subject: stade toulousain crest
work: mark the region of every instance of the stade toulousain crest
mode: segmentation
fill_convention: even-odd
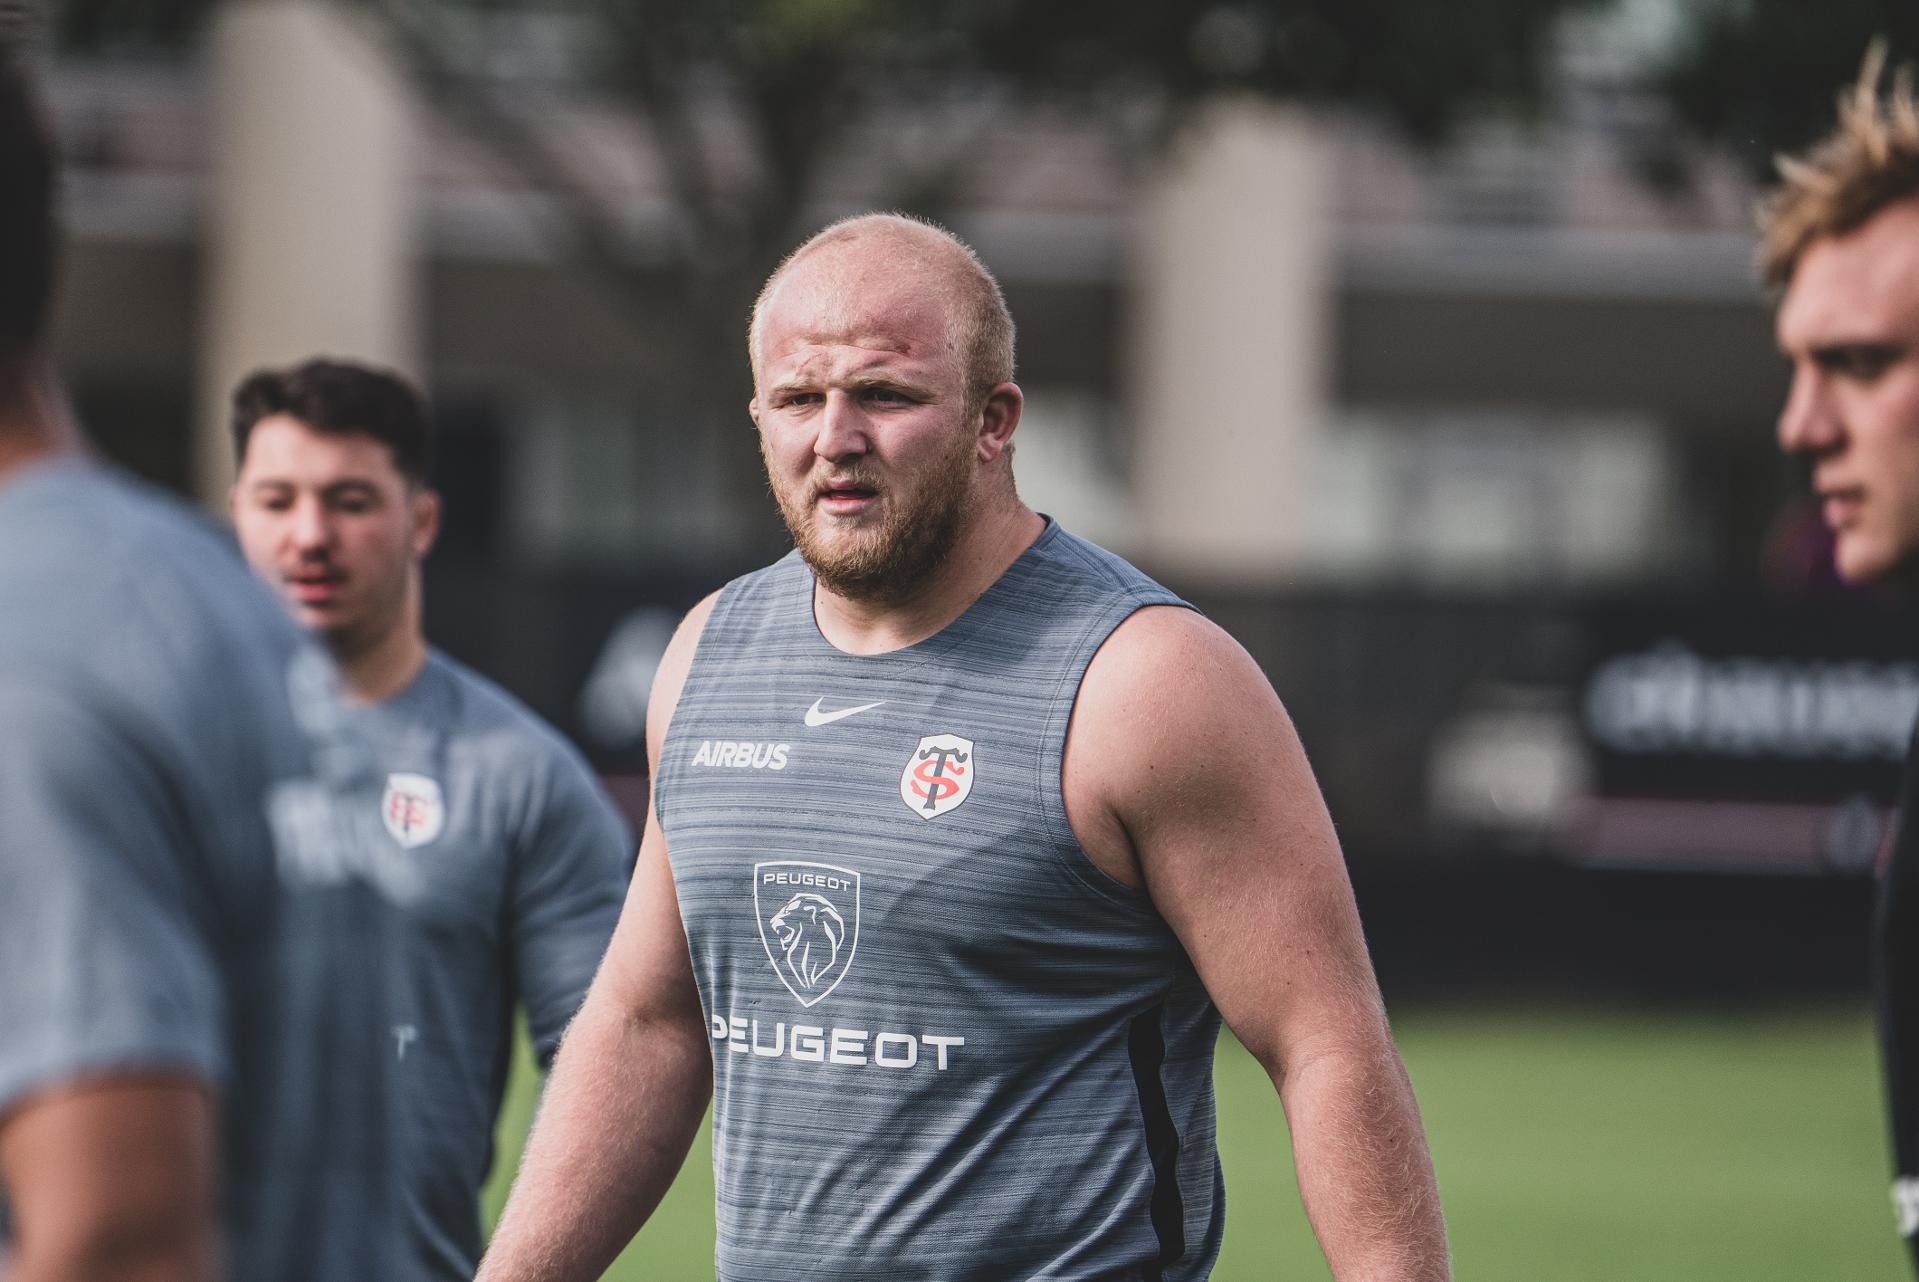
[[[442,833],[445,823],[445,808],[442,793],[437,781],[429,777],[408,773],[392,773],[388,777],[381,805],[381,817],[388,832],[402,848],[413,849],[431,842]]]
[[[901,799],[921,820],[930,820],[958,807],[970,795],[975,775],[976,755],[973,741],[951,734],[924,736],[902,770],[899,788]]]
[[[783,985],[808,1009],[829,995],[844,978],[852,962],[858,941],[860,910],[860,874],[841,867],[804,861],[770,861],[753,865],[755,917],[767,956]]]

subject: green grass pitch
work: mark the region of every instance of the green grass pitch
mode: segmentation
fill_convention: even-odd
[[[1910,1277],[1891,1225],[1878,1087],[1868,1020],[1849,1007],[1838,1011],[1699,1015],[1552,1011],[1496,1012],[1415,1010],[1395,1021],[1400,1045],[1421,1102],[1440,1178],[1459,1282],[1899,1282]],[[1216,1076],[1229,1217],[1216,1282],[1287,1282],[1328,1277],[1299,1208],[1281,1110],[1261,1068],[1229,1037],[1222,1039]],[[606,1276],[612,1280],[712,1278],[712,1186],[705,1130],[660,1212]],[[522,1052],[500,1128],[500,1160],[485,1202],[489,1221],[497,1214],[533,1101],[535,1080]]]

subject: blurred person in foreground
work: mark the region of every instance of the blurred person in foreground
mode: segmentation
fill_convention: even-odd
[[[1777,427],[1782,448],[1807,457],[1821,514],[1834,534],[1836,569],[1846,582],[1912,585],[1919,580],[1919,110],[1909,66],[1896,75],[1890,92],[1881,96],[1884,49],[1875,46],[1857,84],[1841,97],[1837,129],[1803,155],[1780,160],[1782,183],[1761,208],[1761,263],[1768,284],[1783,291],[1776,318],[1777,341],[1792,365],[1792,384]],[[1903,820],[1880,880],[1874,936],[1875,977],[1895,1165],[1893,1200],[1898,1224],[1919,1268],[1919,819],[1913,812],[1919,801],[1919,757],[1908,756]]]
[[[507,1077],[516,1002],[525,1009],[536,1055],[544,1068],[585,993],[617,919],[634,845],[625,824],[573,746],[504,691],[426,643],[421,620],[422,562],[438,530],[439,496],[427,486],[432,442],[426,408],[414,388],[389,372],[346,362],[314,360],[286,369],[256,371],[234,392],[232,427],[239,471],[229,504],[243,552],[299,624],[324,642],[339,668],[353,727],[382,779],[379,816],[368,836],[418,866],[423,882],[406,919],[389,1043],[379,1062],[396,1094],[405,1230],[417,1258],[409,1278],[471,1279],[482,1245],[478,1198],[492,1160],[492,1137]]]
[[[351,753],[331,749],[326,661],[309,652],[221,534],[197,515],[87,458],[42,348],[56,237],[52,208],[57,166],[17,56],[0,48],[0,1186],[9,1216],[0,1269],[9,1282],[86,1279],[348,1282],[409,1277],[393,1247],[386,1098],[371,1067],[382,1043],[388,903],[405,885],[342,862],[334,801],[351,798]]]
[[[696,605],[666,653],[649,712],[654,797],[634,884],[609,956],[563,1048],[483,1276],[491,1282],[596,1278],[671,1183],[713,1085],[718,1277],[725,1282],[820,1277],[1203,1279],[1217,1256],[1224,1220],[1210,1072],[1221,1016],[1270,1073],[1289,1115],[1302,1198],[1335,1278],[1384,1282],[1449,1276],[1443,1224],[1422,1125],[1389,1031],[1332,827],[1291,724],[1259,669],[1232,639],[1138,571],[1020,503],[1010,464],[1023,395],[1013,380],[1013,327],[996,282],[968,248],[942,230],[895,215],[866,215],[828,228],[790,255],[761,292],[750,331],[755,420],[771,484],[798,550]]]

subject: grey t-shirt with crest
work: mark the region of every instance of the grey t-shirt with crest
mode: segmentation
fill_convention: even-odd
[[[391,1017],[389,976],[398,959],[401,887],[372,862],[342,855],[366,845],[353,816],[372,805],[371,779],[349,744],[325,740],[335,722],[323,669],[225,540],[208,523],[142,485],[81,460],[34,463],[0,482],[0,1118],[65,1082],[118,1074],[176,1074],[208,1082],[220,1097],[228,1274],[246,1282],[346,1282],[411,1276],[396,1209],[392,1083],[377,1069]]]
[[[466,1279],[476,1270],[481,1243],[477,1198],[491,1164],[494,1126],[507,1076],[515,1004],[524,1007],[537,1060],[545,1066],[582,999],[617,920],[635,848],[625,822],[599,787],[577,750],[506,692],[451,658],[435,650],[407,688],[379,704],[348,710],[347,728],[376,765],[379,787],[375,843],[403,862],[410,893],[394,975],[393,1019],[381,1059],[397,1098],[396,1132],[404,1158],[401,1201],[405,1232],[423,1278]]]

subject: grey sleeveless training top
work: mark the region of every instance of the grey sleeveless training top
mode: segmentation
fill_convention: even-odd
[[[663,748],[655,794],[714,1052],[718,1278],[725,1282],[802,1279],[1173,1280],[1205,1278],[1218,1252],[1224,1210],[1215,1145],[1211,1066],[1219,1018],[1176,937],[1145,897],[1098,872],[1072,836],[1060,794],[1063,738],[1088,661],[1116,626],[1140,606],[1181,603],[1134,568],[1049,522],[1041,536],[973,606],[940,634],[892,654],[848,656],[822,638],[812,612],[813,576],[796,553],[726,587],[707,621]]]

